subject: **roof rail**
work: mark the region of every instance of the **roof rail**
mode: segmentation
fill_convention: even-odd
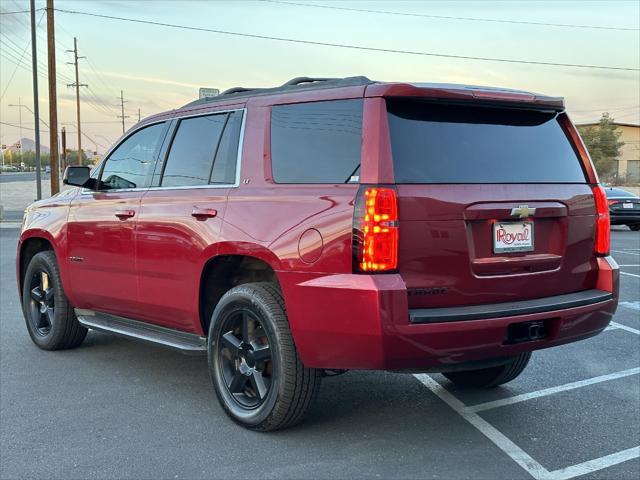
[[[257,90],[253,88],[237,87],[232,87],[222,92],[220,95],[225,95],[243,92],[246,92],[255,90]]]
[[[297,77],[290,80],[282,85],[283,87],[287,86],[298,85],[304,83],[322,82],[327,81],[331,81],[340,80],[340,78],[325,78],[301,77]]]
[[[353,86],[362,86],[375,83],[365,76],[355,76],[357,77],[335,78],[327,78],[297,77],[290,80],[281,86],[268,88],[256,88],[234,87],[226,90],[216,97],[208,97],[196,100],[185,105],[183,107],[193,106],[225,101],[230,98],[243,98],[258,95],[283,93],[301,90],[312,90],[326,88],[333,88]]]

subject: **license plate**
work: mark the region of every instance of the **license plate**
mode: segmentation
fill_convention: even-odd
[[[633,207],[633,203],[623,203],[623,208],[628,209],[632,209]]]
[[[518,252],[526,252],[534,250],[534,241],[533,222],[497,222],[493,224],[493,253]]]

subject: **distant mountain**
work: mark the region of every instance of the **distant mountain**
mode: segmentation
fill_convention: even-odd
[[[31,139],[27,138],[21,138],[22,146],[22,151],[24,152],[31,151],[35,151],[35,141]],[[17,146],[18,142],[7,146],[7,150],[18,154],[21,149]],[[44,145],[41,142],[40,148],[41,154],[48,154],[50,150],[48,146]]]

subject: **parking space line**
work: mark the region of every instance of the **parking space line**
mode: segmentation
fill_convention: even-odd
[[[595,377],[589,379],[573,382],[558,386],[536,391],[514,396],[494,401],[479,404],[467,407],[467,411],[478,412],[496,408],[521,402],[579,388],[616,379],[622,378],[640,373],[640,366],[622,371]]]
[[[611,321],[613,322],[610,322],[610,326],[616,327],[613,329],[620,329],[633,333],[637,335],[640,335],[640,330],[632,328],[622,324],[615,322]]]
[[[640,253],[636,252],[627,251],[615,250],[611,250],[612,253],[616,253],[630,255],[640,256]]]
[[[619,273],[622,275],[626,275],[638,278],[640,278],[640,275],[636,274],[634,274],[627,272],[620,271]]]
[[[457,413],[471,424],[520,466],[537,480],[550,479],[550,472],[507,437],[476,413],[467,410],[466,405],[449,392],[436,381],[426,374],[413,374],[418,380]]]
[[[625,308],[633,310],[640,311],[640,301],[636,301],[630,302],[624,301],[626,302],[619,302],[619,306],[621,306]]]
[[[631,448],[625,450],[553,471],[549,471],[510,439],[472,409],[477,406],[468,406],[427,374],[414,374],[415,378],[463,418],[473,426],[536,480],[566,480],[597,471],[640,457],[640,446]],[[627,375],[639,373],[640,368],[634,368],[614,375],[620,375],[625,372],[632,372]]]
[[[617,266],[622,267],[640,267],[640,264],[628,264],[620,265],[620,264]]]
[[[638,446],[602,457],[554,471],[550,473],[550,478],[554,480],[566,480],[607,468],[632,459],[640,457],[640,446]]]

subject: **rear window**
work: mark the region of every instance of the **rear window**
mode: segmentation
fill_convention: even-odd
[[[355,99],[273,106],[271,117],[271,152],[273,178],[278,183],[347,183],[357,173],[360,163],[361,130],[363,103],[362,99]]]
[[[585,183],[585,175],[579,158],[559,122],[557,113],[501,108],[444,105],[408,100],[390,99],[387,104],[396,183]]]

